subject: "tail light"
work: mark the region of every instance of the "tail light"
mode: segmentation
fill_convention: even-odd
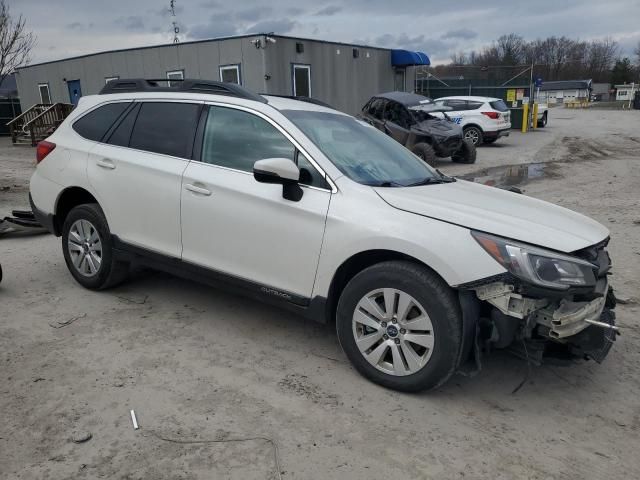
[[[56,148],[56,144],[51,142],[46,141],[42,141],[37,144],[36,151],[36,163],[38,164]]]
[[[496,120],[500,117],[500,113],[491,111],[485,111],[480,113],[492,119]]]

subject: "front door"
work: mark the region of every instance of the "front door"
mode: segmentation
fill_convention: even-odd
[[[70,101],[73,105],[77,105],[82,94],[80,80],[72,80],[67,82],[68,89]]]
[[[384,113],[385,122],[384,124],[385,132],[397,141],[403,145],[406,145],[410,132],[411,122],[411,116],[406,108],[398,102],[389,102]]]
[[[289,299],[304,301],[311,296],[320,252],[331,193],[318,173],[285,135],[269,121],[253,113],[231,107],[211,106],[207,115],[200,161],[191,161],[183,175],[181,204],[183,260],[201,266],[251,282],[265,292]],[[252,173],[254,162],[266,158],[289,158],[297,162],[302,171],[303,164],[313,171],[300,177],[311,187],[302,185],[303,194],[299,202],[283,198],[281,185],[258,183]]]

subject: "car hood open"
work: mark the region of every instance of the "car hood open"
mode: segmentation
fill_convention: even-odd
[[[559,206],[523,195],[462,180],[456,182],[403,188],[374,188],[379,196],[390,205],[398,209],[504,237],[568,253],[593,245],[608,237],[609,231],[599,223],[585,216]]]

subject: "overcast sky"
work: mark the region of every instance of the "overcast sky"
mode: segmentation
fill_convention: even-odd
[[[472,0],[353,0],[347,1],[301,0],[278,0],[270,2],[255,0],[175,0],[181,41],[272,31],[278,34],[424,51],[436,63],[447,62],[452,53],[482,48],[500,35],[515,32],[527,39],[558,35],[586,40],[611,36],[621,44],[624,54],[631,56],[640,39],[640,0],[485,0],[480,2]],[[38,43],[32,57],[33,63],[106,50],[167,43],[174,38],[168,0],[7,0],[13,14],[24,14],[30,29],[37,35]]]

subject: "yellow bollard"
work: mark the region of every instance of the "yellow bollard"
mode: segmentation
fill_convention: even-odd
[[[538,103],[534,103],[533,106],[532,123],[532,127],[534,130],[537,129],[537,124],[538,124],[537,120],[538,112]]]
[[[522,128],[522,133],[526,133],[528,129],[528,125],[529,121],[528,116],[529,111],[529,107],[528,103],[524,103],[523,106]]]

